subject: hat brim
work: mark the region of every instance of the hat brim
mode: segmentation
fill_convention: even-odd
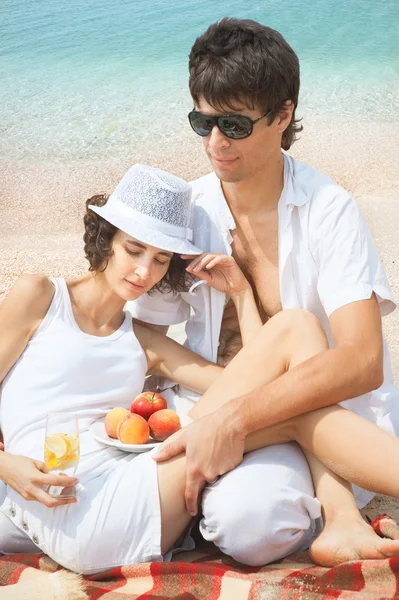
[[[139,241],[163,250],[169,251],[177,254],[196,255],[202,254],[203,251],[187,240],[182,238],[169,235],[153,229],[151,229],[142,224],[122,216],[112,209],[108,203],[101,207],[90,205],[89,208],[94,212],[116,227]]]

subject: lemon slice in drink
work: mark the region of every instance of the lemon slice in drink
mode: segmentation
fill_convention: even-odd
[[[78,434],[74,433],[75,434],[69,434],[65,435],[67,443],[69,443],[69,453],[73,453],[79,450],[79,438]]]
[[[46,437],[45,443],[47,451],[53,453],[55,457],[58,461],[62,459],[68,455],[70,450],[70,447],[68,442],[63,435],[59,434],[51,434]]]

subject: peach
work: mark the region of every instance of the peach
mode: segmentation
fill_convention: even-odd
[[[127,444],[145,444],[148,440],[150,433],[149,427],[147,421],[139,415],[130,412],[118,422],[117,429],[117,436],[120,442]]]
[[[163,441],[181,428],[180,418],[176,412],[170,409],[162,409],[152,414],[149,419],[148,423],[152,437],[158,441]]]
[[[105,428],[106,432],[109,436],[113,438],[117,438],[117,426],[119,421],[129,413],[128,409],[120,407],[115,407],[108,412],[105,418],[104,423]]]

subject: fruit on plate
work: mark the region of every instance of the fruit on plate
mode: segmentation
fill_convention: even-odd
[[[129,413],[119,421],[117,427],[117,436],[120,442],[127,444],[143,444],[147,443],[150,433],[149,426],[146,420],[142,417],[140,415],[128,412]]]
[[[117,426],[119,421],[124,417],[129,414],[128,409],[120,407],[115,407],[108,412],[105,418],[104,423],[105,428],[106,432],[109,436],[113,438],[117,438]]]
[[[148,420],[151,415],[156,412],[163,409],[167,409],[167,402],[165,398],[160,394],[156,392],[146,391],[138,395],[133,401],[130,408],[130,412],[137,414]]]
[[[151,415],[148,421],[151,435],[156,441],[163,441],[181,428],[180,418],[176,412],[170,409],[162,409]]]

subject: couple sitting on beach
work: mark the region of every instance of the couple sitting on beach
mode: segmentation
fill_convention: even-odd
[[[356,558],[382,558],[399,555],[399,541],[380,539],[357,511],[378,491],[399,498],[398,461],[399,394],[393,384],[387,348],[382,336],[381,317],[396,307],[375,246],[352,198],[330,179],[280,151],[289,149],[299,128],[295,117],[299,88],[299,64],[294,52],[277,32],[248,20],[224,19],[195,41],[190,57],[190,89],[195,106],[189,116],[192,129],[201,136],[215,172],[189,184],[171,174],[139,164],[130,168],[109,198],[96,195],[86,203],[84,243],[90,273],[71,281],[39,275],[19,278],[0,309],[1,422],[5,449],[0,454],[0,478],[3,482],[0,515],[0,553],[43,552],[65,567],[85,575],[128,563],[169,560],[174,551],[192,547],[191,525],[198,514],[201,535],[244,564],[263,565],[310,546],[313,560],[326,567]],[[188,423],[154,452],[130,455],[100,444],[92,438],[88,427],[115,406],[129,406],[149,373],[169,379],[168,402]],[[57,411],[77,414],[82,453],[75,480],[46,473],[42,461],[46,414]],[[78,499],[51,498],[46,485],[76,485]],[[164,335],[168,325],[186,321],[186,348]]]

